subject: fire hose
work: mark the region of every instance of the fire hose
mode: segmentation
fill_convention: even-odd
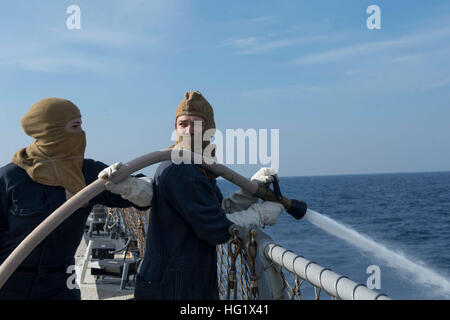
[[[285,208],[287,212],[297,219],[302,218],[306,212],[307,207],[304,202],[293,199],[289,199],[281,195],[278,184],[278,180],[274,178],[274,190],[271,190],[268,186],[251,181],[223,165],[216,163],[211,159],[187,150],[175,149],[165,149],[144,155],[124,164],[110,181],[116,183],[122,181],[131,174],[148,166],[164,161],[176,159],[188,159],[217,175],[226,179],[252,194],[265,201],[271,201],[280,202]],[[26,237],[14,250],[3,263],[0,267],[0,288],[2,288],[9,278],[31,252],[54,230],[73,213],[96,196],[105,190],[105,184],[106,180],[98,179],[76,194],[51,214]]]

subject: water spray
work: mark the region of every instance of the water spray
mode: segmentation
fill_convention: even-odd
[[[414,276],[415,281],[424,285],[432,286],[441,294],[450,297],[450,281],[428,268],[420,265],[412,261],[400,253],[395,252],[376,241],[369,238],[368,236],[362,235],[353,229],[342,224],[330,218],[315,211],[308,209],[303,218],[323,230],[332,235],[339,238],[360,249],[371,253],[384,261],[389,265],[395,268],[408,272]]]

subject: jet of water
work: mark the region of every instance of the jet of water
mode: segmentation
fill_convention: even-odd
[[[349,227],[337,222],[330,218],[312,210],[308,209],[303,219],[305,219],[321,229],[363,250],[368,251],[387,262],[391,266],[406,271],[414,275],[416,281],[425,285],[430,285],[436,288],[443,295],[450,297],[450,281],[433,271],[412,261],[400,253],[396,253],[366,236],[364,236]]]

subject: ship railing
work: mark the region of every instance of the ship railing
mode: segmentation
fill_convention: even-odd
[[[260,229],[246,229],[234,226],[231,239],[227,243],[217,246],[217,263],[219,294],[222,300],[254,300],[258,299],[269,300],[335,299],[340,300],[384,300],[389,299],[385,294],[380,293],[322,266],[278,245],[265,233]],[[145,249],[145,226],[149,218],[149,212],[141,212],[132,208],[127,209],[118,209],[127,228],[137,239],[141,258]]]
[[[232,238],[225,244],[217,246],[219,290],[220,298],[226,300],[284,300],[321,299],[344,300],[390,300],[386,295],[334,272],[330,269],[322,266],[278,245],[266,234],[259,229],[247,230],[236,227]]]

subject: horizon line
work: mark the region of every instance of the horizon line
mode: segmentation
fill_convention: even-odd
[[[369,175],[385,175],[406,174],[414,174],[435,173],[450,173],[450,170],[439,170],[437,171],[416,171],[394,172],[387,172],[365,173],[350,173],[328,174],[324,174],[302,175],[298,175],[292,176],[294,175],[286,176],[279,176],[279,178],[288,178],[309,177],[322,177],[343,176],[348,176]],[[226,180],[226,179],[220,176],[216,179],[221,179]]]
[[[301,177],[321,177],[334,176],[338,176],[369,175],[379,175],[400,174],[413,174],[434,173],[450,173],[450,170],[439,170],[437,171],[415,171],[395,172],[385,172],[365,173],[347,173],[327,174],[319,174],[309,175],[289,176],[278,176],[281,178],[286,177],[284,178]]]

